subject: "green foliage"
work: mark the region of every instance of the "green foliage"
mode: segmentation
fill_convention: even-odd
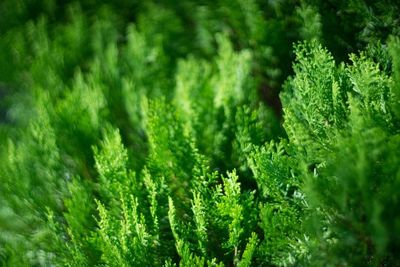
[[[395,85],[387,74],[380,70],[379,65],[363,54],[350,56],[352,63],[335,67],[329,53],[318,46],[312,46],[305,50],[302,44],[297,49],[298,60],[294,67],[296,74],[295,78],[289,81],[283,96],[289,108],[286,113],[285,128],[289,130],[289,140],[296,146],[293,155],[304,166],[302,172],[305,178],[303,186],[310,212],[308,222],[310,239],[317,238],[311,242],[312,256],[310,262],[317,266],[321,264],[342,265],[352,265],[369,264],[374,266],[385,264],[398,265],[393,249],[397,246],[397,238],[391,234],[398,231],[395,226],[398,219],[395,210],[398,205],[393,188],[397,188],[397,178],[399,172],[396,153],[398,144],[398,130],[395,126],[396,120],[394,115],[397,111],[391,107],[391,99],[396,99],[393,89]],[[310,97],[298,99],[309,92],[311,83],[315,91]],[[336,102],[342,111],[336,114],[335,106]],[[302,145],[307,140],[311,143],[305,149]],[[305,105],[300,107],[294,109],[294,105]],[[326,124],[322,131],[321,124]],[[308,110],[319,111],[312,113]],[[334,96],[347,96],[339,98]]]
[[[32,122],[26,132],[22,132],[17,142],[9,141],[3,149],[7,151],[2,154],[1,177],[2,177],[0,218],[2,232],[0,236],[2,245],[1,254],[6,253],[10,249],[10,254],[3,260],[9,264],[22,264],[28,262],[37,264],[42,263],[47,264],[53,256],[51,250],[51,242],[47,239],[49,235],[45,220],[48,208],[58,213],[62,205],[62,199],[65,194],[64,189],[65,184],[64,175],[60,161],[60,154],[56,144],[55,134],[45,110],[39,107],[37,120]],[[20,250],[24,253],[16,253]]]
[[[250,0],[114,1],[74,3],[51,0],[4,0],[0,4],[0,167],[0,264],[6,266],[391,266],[398,266],[399,235],[400,143],[400,53],[398,5],[388,1],[264,1]]]

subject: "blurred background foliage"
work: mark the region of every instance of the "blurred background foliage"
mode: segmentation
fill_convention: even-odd
[[[165,64],[170,66],[169,70],[173,73],[178,59],[191,55],[209,60],[218,52],[216,33],[224,33],[230,40],[235,50],[250,49],[253,55],[252,72],[258,83],[260,98],[264,100],[279,113],[280,107],[278,93],[282,83],[292,71],[290,62],[293,60],[292,43],[300,40],[317,38],[329,49],[337,60],[348,60],[348,54],[364,48],[369,44],[377,42],[385,42],[390,34],[398,35],[398,5],[392,1],[289,1],[285,0],[257,1],[159,1],[86,1],[80,2],[48,0],[18,0],[14,1],[2,1],[0,7],[1,19],[0,23],[1,41],[1,67],[2,95],[10,95],[25,85],[32,77],[20,76],[30,68],[40,68],[39,64],[53,63],[52,68],[63,82],[68,84],[78,69],[84,71],[88,69],[88,64],[111,44],[116,45],[118,49],[124,46],[128,37],[126,33],[128,25],[135,24],[135,28],[145,36],[148,43],[161,42],[163,51],[167,56]],[[48,77],[35,77],[41,80],[48,80]]]

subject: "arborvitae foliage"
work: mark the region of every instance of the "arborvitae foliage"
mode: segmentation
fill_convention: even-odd
[[[400,48],[397,5],[389,1],[237,1],[117,1],[74,3],[59,1],[4,0],[0,4],[0,98],[0,264],[6,266],[358,266],[399,266],[400,206],[398,198],[400,183]]]
[[[335,265],[357,265],[366,264],[374,266],[387,265],[395,266],[399,264],[396,254],[398,243],[397,233],[399,229],[396,223],[399,219],[397,213],[399,205],[394,190],[398,187],[399,170],[399,158],[396,154],[399,146],[399,132],[396,115],[397,85],[393,80],[397,75],[395,59],[392,77],[380,69],[379,65],[363,53],[350,56],[351,63],[337,67],[330,54],[317,43],[297,45],[297,60],[294,66],[296,75],[287,82],[283,96],[285,111],[285,128],[294,149],[291,155],[298,160],[303,182],[303,188],[307,202],[307,215],[304,220],[310,240],[310,263],[317,266],[326,264]],[[398,47],[398,39],[394,39],[388,44],[393,55]]]

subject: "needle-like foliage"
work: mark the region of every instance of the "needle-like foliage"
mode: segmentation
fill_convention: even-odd
[[[400,223],[400,72],[399,7],[394,1],[228,0],[91,1],[23,0],[2,0],[0,8],[0,266],[219,266],[399,266]]]

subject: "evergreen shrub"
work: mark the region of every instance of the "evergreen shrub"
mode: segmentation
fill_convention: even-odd
[[[0,5],[0,265],[5,266],[364,266],[400,266],[400,196],[400,50],[398,5],[391,1],[260,1],[256,0],[172,1],[90,1],[74,2],[50,0],[4,0]]]

